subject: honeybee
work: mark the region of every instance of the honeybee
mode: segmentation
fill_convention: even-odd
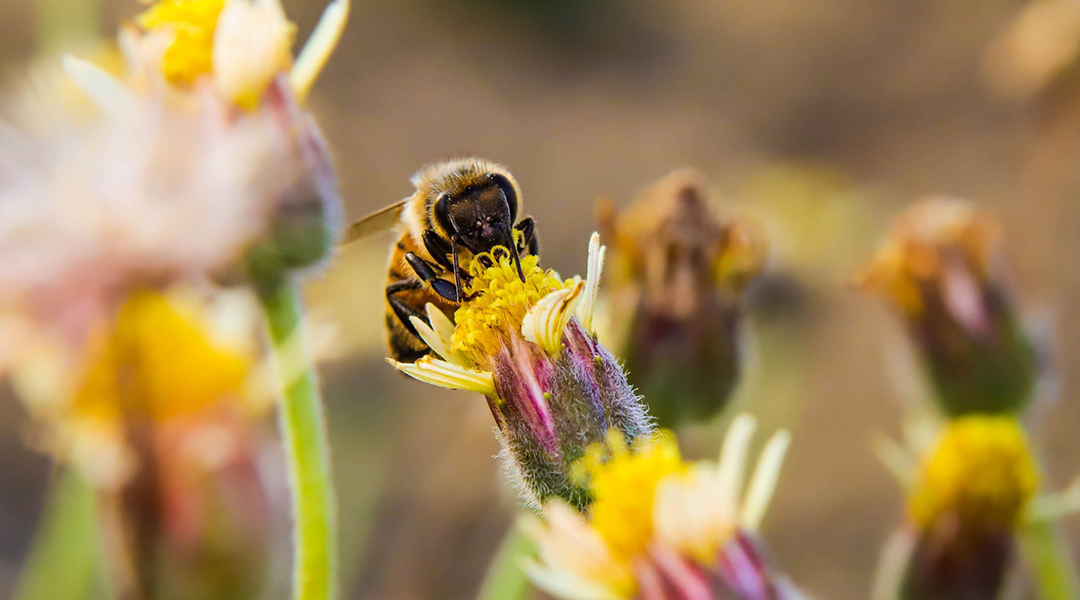
[[[410,179],[416,190],[413,194],[354,223],[347,228],[343,244],[397,227],[400,234],[391,249],[385,282],[385,336],[390,357],[402,362],[413,362],[430,352],[409,319],[415,317],[427,322],[424,310],[429,302],[450,316],[465,297],[465,287],[470,278],[465,267],[473,256],[500,246],[507,248],[524,282],[519,256],[538,253],[538,242],[532,217],[521,218],[521,193],[518,183],[504,166],[479,158],[463,158],[427,165]]]

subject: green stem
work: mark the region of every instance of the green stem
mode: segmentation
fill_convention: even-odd
[[[279,422],[287,459],[291,492],[294,527],[294,600],[330,600],[336,597],[338,564],[337,551],[336,507],[331,476],[328,435],[319,388],[303,336],[302,301],[294,282],[285,275],[278,280],[259,288],[259,294],[264,308],[273,347],[273,358],[279,386]]]
[[[1034,570],[1042,600],[1080,600],[1080,585],[1069,548],[1051,520],[1037,520],[1028,524],[1023,533],[1023,542],[1027,556]]]
[[[19,600],[78,600],[87,596],[94,581],[98,543],[95,515],[96,505],[93,489],[70,467],[57,472],[32,549],[24,569],[14,599]]]
[[[526,597],[531,588],[530,584],[521,565],[522,558],[528,556],[533,550],[533,543],[517,523],[513,523],[509,528],[486,572],[477,600],[517,600]]]

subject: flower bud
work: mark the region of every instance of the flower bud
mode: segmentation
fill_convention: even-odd
[[[761,269],[767,251],[759,231],[745,223],[720,219],[702,175],[690,170],[675,171],[642,193],[631,208],[617,217],[609,207],[600,217],[614,242],[614,265],[604,293],[610,305],[610,329],[617,355],[624,359],[631,383],[643,393],[652,414],[663,428],[711,418],[724,407],[739,379],[741,368],[742,298],[745,288]]]
[[[590,245],[588,279],[561,281],[554,272],[539,269],[535,255],[521,258],[522,281],[508,252],[501,249],[475,257],[468,268],[471,276],[467,291],[470,296],[450,320],[434,306],[428,305],[428,323],[414,317],[413,325],[439,358],[425,357],[414,363],[391,363],[410,376],[443,387],[472,390],[484,394],[496,423],[504,461],[527,502],[536,506],[550,497],[560,497],[576,507],[584,507],[591,501],[589,490],[571,477],[571,467],[592,443],[603,442],[611,429],[617,431],[628,441],[652,431],[652,425],[616,359],[599,343],[590,329],[592,309],[603,251],[595,234]]]
[[[247,265],[250,273],[258,280],[272,279],[284,271],[313,267],[329,256],[339,237],[341,226],[341,201],[336,174],[333,167],[328,147],[313,117],[299,106],[295,94],[284,76],[279,76],[267,93],[265,106],[275,118],[285,136],[291,156],[301,174],[279,199],[265,235],[249,249]]]
[[[858,280],[861,287],[883,294],[899,311],[920,355],[942,411],[951,416],[977,412],[1017,412],[1030,401],[1042,370],[1035,348],[1021,321],[1006,284],[1006,269],[1001,254],[1000,225],[967,203],[953,200],[926,200],[912,207],[897,220],[892,232]]]

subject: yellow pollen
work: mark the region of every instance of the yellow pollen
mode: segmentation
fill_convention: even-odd
[[[653,536],[653,518],[655,494],[659,482],[669,476],[685,473],[689,467],[681,458],[677,445],[673,437],[665,435],[641,438],[628,448],[621,433],[613,432],[608,437],[607,448],[593,444],[582,461],[583,468],[589,479],[594,498],[590,518],[592,526],[605,541],[615,560],[628,563],[645,553]]]
[[[567,286],[553,271],[540,269],[536,256],[522,256],[521,267],[526,281],[521,281],[513,261],[505,249],[498,247],[490,253],[479,254],[470,262],[469,271],[472,278],[465,291],[475,297],[463,303],[457,310],[454,317],[456,328],[452,338],[452,349],[462,351],[474,364],[484,365],[503,347],[511,335],[519,335],[524,317],[530,308],[546,295]],[[482,264],[485,260],[494,266],[486,267]]]
[[[226,347],[211,338],[208,324],[188,306],[175,302],[160,294],[145,291],[129,298],[111,331],[102,330],[87,347],[85,357],[87,366],[74,402],[74,417],[106,422],[133,411],[158,421],[193,413],[224,400],[236,399],[242,394],[251,364],[251,357],[239,349]]]
[[[174,35],[173,41],[164,54],[162,68],[164,77],[173,84],[184,85],[191,84],[201,76],[211,72],[214,36],[218,18],[225,4],[225,0],[161,0],[137,17],[137,24],[147,32],[168,32]]]
[[[979,527],[1012,527],[1018,524],[1024,509],[1037,490],[1039,477],[1029,452],[1026,437],[1020,424],[1013,417],[976,415],[959,418],[951,422],[935,448],[924,463],[918,484],[910,501],[911,515],[921,527],[931,526],[939,517],[949,514],[956,516],[962,524]]]

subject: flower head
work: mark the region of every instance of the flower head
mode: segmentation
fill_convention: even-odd
[[[713,598],[725,593],[744,599],[798,597],[786,582],[768,568],[753,538],[772,493],[788,440],[787,432],[776,433],[766,446],[743,501],[742,488],[749,446],[755,425],[753,419],[745,414],[734,420],[718,464],[684,462],[672,437],[659,436],[641,437],[628,445],[617,435],[605,446],[593,446],[578,466],[596,497],[586,513],[578,513],[557,499],[544,505],[544,523],[533,522],[529,528],[538,545],[539,561],[529,566],[529,574],[538,585],[559,598],[646,598],[662,600]]]
[[[1028,519],[1029,507],[1039,487],[1039,477],[1022,425],[1011,416],[969,415],[952,420],[920,459],[908,484],[908,509],[910,520],[897,539],[903,541],[904,561],[883,572],[890,589],[897,589],[901,598],[914,600],[959,598],[988,599],[999,597],[1007,574],[1015,561],[1018,533]]]
[[[642,391],[661,426],[672,426],[713,416],[723,407],[739,379],[742,300],[744,290],[762,269],[767,254],[762,234],[748,222],[720,219],[703,176],[691,170],[675,171],[641,193],[630,208],[618,216],[607,206],[600,218],[613,241],[614,272],[605,285],[605,298],[610,308],[609,329],[616,354],[625,360],[632,384]]]
[[[267,408],[263,399],[251,396],[255,361],[254,343],[245,335],[254,335],[255,310],[232,298],[223,298],[215,307],[187,292],[176,292],[169,295],[146,291],[130,294],[113,319],[97,322],[83,344],[73,347],[61,338],[42,338],[21,356],[14,372],[16,387],[40,427],[40,443],[63,460],[70,460],[82,468],[86,477],[103,487],[123,486],[139,467],[132,439],[133,429],[148,424],[168,428],[192,421],[192,417],[256,414]]]
[[[453,321],[429,304],[427,322],[414,317],[413,326],[437,356],[427,356],[414,363],[389,362],[410,376],[443,387],[476,391],[486,396],[496,423],[505,459],[526,500],[536,505],[550,496],[560,496],[579,508],[590,501],[589,491],[570,477],[571,467],[590,443],[604,441],[612,428],[629,440],[651,431],[652,426],[617,361],[581,322],[591,311],[603,251],[595,234],[590,244],[588,280],[561,280],[553,271],[540,269],[534,256],[521,260],[524,282],[504,248],[474,257],[468,268],[471,278],[466,291],[470,296],[455,312]]]
[[[281,74],[287,74],[297,97],[304,97],[338,41],[348,14],[348,0],[339,0],[331,5],[295,64],[291,52],[296,28],[288,19],[279,0],[159,0],[137,18],[138,30],[126,33],[133,64],[141,71],[182,91],[194,89],[201,80],[209,81],[220,95],[234,105],[249,111],[257,109],[274,80]]]
[[[146,32],[156,32],[169,37],[160,61],[161,74],[169,81],[175,84],[191,84],[199,77],[212,71],[213,62],[213,42],[218,19],[226,0],[162,0],[149,8],[136,19],[137,24]]]
[[[920,352],[943,410],[951,415],[979,412],[1015,411],[1029,402],[1041,371],[1034,348],[1016,313],[1006,283],[1005,265],[1001,255],[1000,224],[963,201],[935,199],[916,204],[898,219],[891,234],[858,279],[861,287],[881,294],[898,308]]]
[[[1023,431],[1019,423],[1011,417],[972,415],[951,422],[930,454],[926,457],[919,476],[919,480],[911,498],[911,514],[916,523],[923,528],[932,527],[940,518],[956,519],[967,527],[998,528],[1013,528],[1019,523],[1025,508],[1036,492],[1039,478]]]
[[[248,249],[271,224],[281,194],[293,187],[301,172],[291,156],[291,144],[268,115],[228,127],[162,106],[142,105],[129,114],[104,117],[82,126],[43,135],[29,135],[13,130],[0,131],[0,314],[20,316],[45,327],[79,336],[120,304],[130,290],[204,280],[238,267]]]

